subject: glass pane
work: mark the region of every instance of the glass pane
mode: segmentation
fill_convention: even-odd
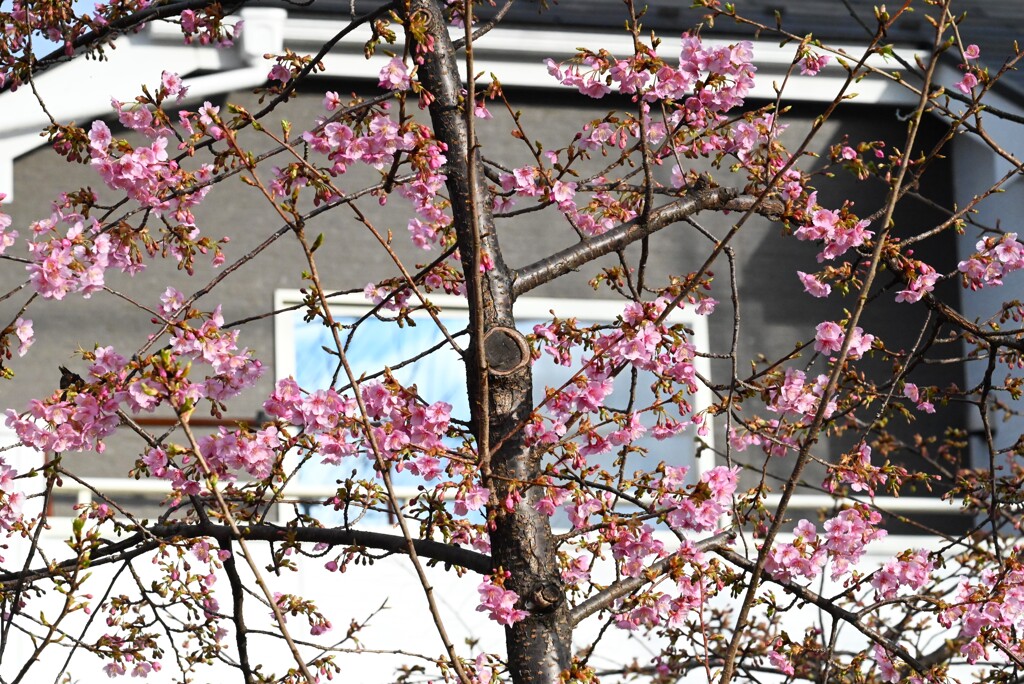
[[[418,319],[418,325],[399,328],[396,323],[372,318],[362,321],[356,330],[342,329],[343,339],[348,345],[346,356],[356,377],[378,373],[386,366],[403,386],[416,386],[421,397],[429,403],[443,401],[452,405],[452,417],[464,421],[470,419],[465,387],[465,366],[459,354],[442,342],[445,337],[429,317]],[[338,359],[324,350],[334,348],[333,335],[321,324],[304,322],[302,312],[295,311],[279,323],[289,326],[293,343],[295,380],[306,390],[328,388],[337,371],[336,388],[349,384],[343,371],[337,372]],[[648,433],[633,444],[648,450],[647,455],[631,454],[624,467],[627,475],[638,469],[650,469],[662,459],[670,464],[691,466],[688,481],[696,481],[693,430],[689,428],[669,440],[659,441],[651,436],[650,429],[656,422],[656,414],[648,411],[641,413],[641,422],[648,427]],[[299,485],[329,487],[354,475],[356,479],[374,479],[374,466],[368,458],[360,457],[338,466],[312,461],[302,468],[296,481]],[[557,365],[549,354],[543,353],[533,366],[535,404],[543,399],[546,387],[559,388],[579,369],[580,356],[576,356],[572,367]],[[614,390],[605,402],[608,407],[624,411],[629,404],[630,374],[628,368],[615,379]],[[650,388],[656,379],[651,373],[641,372],[636,383],[635,408],[647,408],[655,400]],[[467,326],[467,315],[449,306],[439,318],[451,334],[455,335]],[[369,308],[346,305],[334,311],[335,320],[343,326],[353,325]],[[613,321],[622,308],[620,303],[608,303],[605,315],[597,317],[589,306],[590,320],[580,317],[579,327]],[[342,524],[344,515],[322,506],[307,507],[307,512],[327,524]],[[413,488],[422,481],[408,472],[394,472],[392,482],[398,488]],[[517,316],[517,324],[524,334],[532,333],[535,325],[549,320],[536,316]],[[614,451],[588,458],[588,463],[611,469],[618,454]],[[383,522],[387,519],[384,513],[369,513],[361,522]],[[421,357],[414,363],[402,365],[407,359]]]

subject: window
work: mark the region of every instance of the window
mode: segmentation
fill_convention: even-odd
[[[412,319],[420,324],[399,329],[395,323],[371,318],[362,321],[351,337],[346,356],[356,375],[377,373],[386,366],[405,387],[415,384],[426,401],[445,401],[452,405],[452,418],[467,420],[470,414],[465,391],[465,369],[461,357],[445,343],[443,334],[425,312],[416,312]],[[334,345],[330,331],[318,322],[305,322],[302,308],[277,317],[275,367],[277,380],[292,376],[304,390],[330,387],[338,358],[324,350]],[[522,332],[531,333],[535,324],[551,320],[553,310],[562,318],[577,317],[581,326],[612,322],[623,312],[624,300],[521,298],[515,305],[517,324]],[[335,493],[338,481],[349,476],[355,468],[359,477],[372,477],[372,464],[367,460],[349,459],[340,467],[311,462],[304,465],[290,494],[308,500],[320,500]],[[636,443],[650,450],[648,460],[691,466],[690,477],[694,482],[701,471],[692,428],[664,442],[647,436]],[[545,387],[559,387],[576,370],[556,365],[546,353],[533,366],[536,403],[544,396]],[[467,326],[467,305],[463,298],[431,295],[430,300],[441,308],[439,319],[453,337]],[[372,308],[362,295],[334,297],[331,312],[337,322],[351,326]],[[669,323],[682,323],[693,332],[692,340],[698,349],[707,349],[706,319],[687,312],[679,312],[668,319]],[[302,295],[296,290],[277,290],[275,306],[278,310],[301,303]],[[392,478],[401,499],[415,495],[412,477],[397,472]],[[605,400],[609,406],[625,406],[629,381],[616,381],[614,393]],[[708,390],[701,388],[693,402],[696,411],[709,404]],[[649,382],[638,381],[638,405],[650,397]],[[707,376],[707,360],[699,357],[696,362],[700,373]],[[309,510],[327,524],[331,516]],[[705,460],[705,468],[713,464],[710,452]],[[415,363],[401,365],[404,360],[419,357]],[[701,440],[710,444],[714,438],[710,434]],[[615,457],[605,454],[608,464]]]

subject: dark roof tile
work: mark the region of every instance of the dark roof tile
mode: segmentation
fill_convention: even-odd
[[[744,16],[774,28],[777,12],[786,31],[800,35],[812,33],[821,41],[862,41],[871,35],[876,24],[874,14],[875,0],[735,0],[736,9]],[[965,44],[977,43],[982,51],[982,62],[995,73],[1013,53],[1015,41],[1024,38],[1024,0],[954,0],[955,11],[968,15],[959,28]],[[539,0],[518,0],[505,21],[518,26],[569,27],[583,29],[609,28],[623,25],[625,12],[622,0],[561,0],[542,11]],[[662,32],[680,32],[699,24],[706,10],[689,8],[689,0],[649,0],[647,13],[643,21],[646,27]],[[921,11],[905,13],[887,37],[892,42],[927,45],[932,43],[934,30]],[[307,6],[285,3],[291,13],[337,17],[350,15],[354,0],[314,0]],[[719,18],[716,29],[730,34],[748,36],[754,31],[750,26],[739,25],[726,18]],[[1024,97],[1024,72],[1016,71],[1007,74],[1004,85]],[[379,0],[355,0],[354,5],[358,15],[379,6]],[[495,9],[483,7],[477,10],[484,17]],[[263,4],[282,4],[273,0],[264,0]]]

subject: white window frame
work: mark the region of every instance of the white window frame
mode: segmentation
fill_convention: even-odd
[[[623,312],[626,300],[534,297],[521,297],[515,302],[514,311],[517,320],[550,319],[552,309],[562,318],[575,317],[584,324],[614,322]],[[296,348],[290,317],[279,315],[275,319],[275,381],[296,376]],[[706,352],[709,343],[706,317],[697,315],[691,307],[675,311],[665,319],[668,324],[682,324],[694,333],[689,337],[699,352]],[[374,306],[362,294],[334,296],[330,299],[331,313],[341,316],[362,316]],[[709,448],[695,449],[697,456],[691,466],[697,477],[715,465],[714,446],[714,429],[700,439]],[[277,289],[274,294],[275,312],[301,304],[305,297],[298,289]],[[428,300],[441,308],[442,312],[463,311],[468,312],[468,304],[465,298],[448,295],[429,295]],[[336,487],[330,486],[312,487],[298,484],[287,487],[287,494],[301,498],[326,496],[335,493]],[[692,400],[694,414],[703,411],[712,403],[712,394],[708,387],[698,382],[698,390]],[[710,374],[710,362],[705,356],[697,356],[694,362],[698,372],[707,379]],[[396,492],[401,500],[420,493],[414,490]],[[413,319],[428,318],[425,311],[412,313]]]

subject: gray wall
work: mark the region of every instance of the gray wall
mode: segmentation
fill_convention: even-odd
[[[814,325],[823,320],[838,320],[853,299],[818,301],[803,293],[794,271],[817,271],[816,246],[783,236],[781,228],[758,218],[745,226],[735,242],[741,310],[740,372],[760,353],[774,359],[813,335]],[[75,347],[112,344],[127,355],[153,330],[149,313],[103,292],[86,301],[78,296],[32,308],[39,341],[27,357],[10,362],[18,377],[2,385],[2,404],[21,408],[29,397],[45,394],[57,386],[59,363],[83,369],[69,354]],[[324,285],[336,290],[360,290],[369,281],[397,275],[388,255],[352,214],[344,208],[309,222],[308,235],[324,234],[324,242],[317,254]],[[198,303],[208,310],[220,304],[228,321],[258,315],[271,309],[274,288],[302,288],[305,263],[295,241],[286,235],[263,256],[246,265]],[[197,213],[203,233],[215,238],[230,234],[227,264],[247,254],[283,224],[257,192],[234,177],[217,186]],[[31,220],[49,215],[49,204],[59,191],[87,184],[100,191],[102,181],[86,167],[65,163],[43,148],[16,162],[15,203],[8,208],[23,236]],[[547,94],[511,93],[528,134],[540,137],[547,149],[564,145],[584,122],[603,116],[613,103],[564,99]],[[548,210],[499,222],[500,236],[508,264],[521,266],[575,241],[575,235],[559,213]],[[679,224],[653,237],[648,284],[664,284],[668,275],[691,272],[703,261],[712,246],[690,227]],[[847,110],[849,118],[827,123],[810,149],[822,153],[848,133],[852,142],[880,139],[899,147],[905,129],[892,110],[865,107]],[[154,306],[162,289],[171,284],[190,294],[216,274],[202,258],[195,279],[186,278],[171,262],[153,262],[139,278],[111,277],[108,285],[147,306]],[[881,336],[890,350],[909,347],[918,336],[923,318],[918,308],[893,303],[893,290],[882,293],[861,324],[866,331]],[[265,318],[245,324],[239,344],[252,348],[270,368],[262,383],[230,408],[230,416],[253,417],[273,385],[274,321]],[[407,238],[408,203],[395,193],[383,210],[372,197],[359,203],[381,233],[394,232],[393,248],[407,264],[427,262],[436,254],[415,249]],[[533,161],[525,145],[507,135],[511,122],[496,103],[491,105],[496,120],[480,123],[483,154],[511,168]],[[880,182],[820,179],[820,203],[837,208],[844,198],[856,199],[856,211],[865,216],[881,208],[885,189]],[[107,454],[67,457],[68,466],[85,474],[120,475],[139,453],[137,439],[114,439]],[[733,327],[725,261],[716,265],[714,295],[722,304],[709,322],[712,352],[728,352]],[[320,114],[322,90],[351,91],[353,84],[323,82],[282,109],[282,115],[298,126]],[[587,282],[597,271],[589,267],[535,292],[553,298],[607,296],[607,291],[595,294]],[[896,235],[906,235],[937,220],[939,214],[924,203],[910,199],[896,215]],[[917,254],[942,269],[956,268],[953,237],[947,234],[921,244]],[[809,106],[791,111],[784,141],[793,147],[820,111]],[[952,407],[901,431],[941,432],[943,426],[964,424],[960,409]],[[939,165],[920,191],[940,204],[949,201],[948,169]],[[914,372],[918,384],[963,383],[959,369],[931,366]],[[4,293],[25,280],[20,265],[10,262],[0,273],[0,287]],[[728,229],[734,217],[698,217],[700,223],[720,236]],[[344,190],[357,190],[370,175],[358,172],[338,180]],[[712,378],[719,383],[728,380],[728,365],[715,361]],[[784,476],[790,467],[788,460],[774,459],[769,468]],[[28,297],[23,290],[3,304],[8,312]],[[822,456],[842,446],[825,440],[818,451]],[[737,184],[723,172],[718,175],[725,185]],[[929,122],[926,139],[938,133]],[[820,482],[820,473],[807,476],[813,484]],[[810,168],[820,168],[821,161],[809,160]],[[918,456],[905,456],[918,468]],[[658,170],[667,181],[669,168]],[[952,287],[945,296],[957,298]]]

